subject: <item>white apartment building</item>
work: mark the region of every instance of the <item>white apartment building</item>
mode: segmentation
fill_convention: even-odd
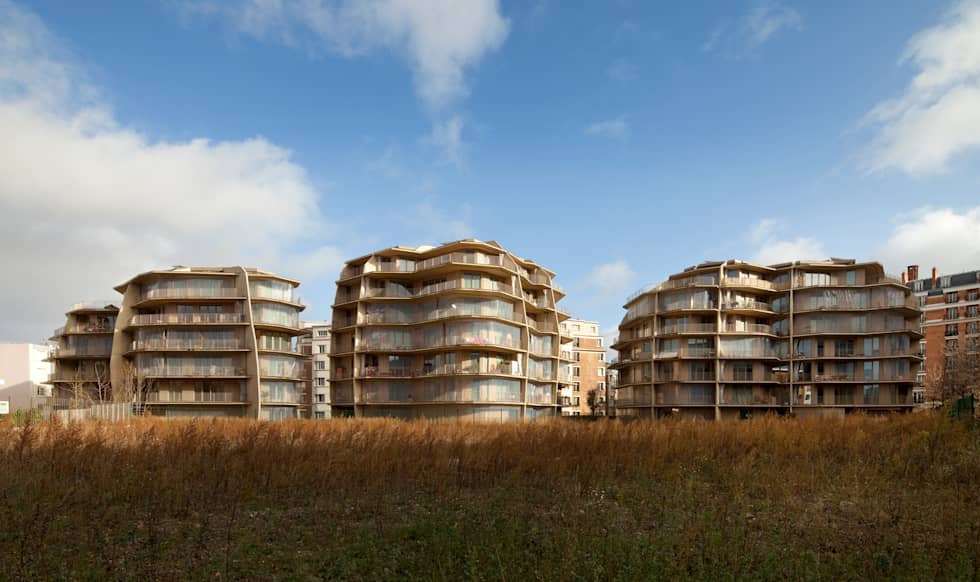
[[[48,359],[52,349],[50,345],[22,343],[18,344],[0,344],[0,401],[8,401],[10,412],[30,409],[34,398],[42,398],[51,396],[51,387],[48,383],[52,372],[52,364]]]
[[[331,419],[330,386],[330,324],[326,322],[304,322],[303,327],[310,330],[310,335],[304,336],[300,343],[305,354],[308,350],[310,357],[311,410],[310,417],[314,419]]]

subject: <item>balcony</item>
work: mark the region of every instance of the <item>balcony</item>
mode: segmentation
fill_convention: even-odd
[[[168,313],[164,314],[138,314],[133,316],[130,321],[130,325],[136,326],[143,325],[170,325],[199,324],[234,324],[245,323],[243,314],[239,313],[195,313],[191,314],[179,313]]]
[[[737,324],[730,323],[725,326],[724,333],[764,334],[769,335],[773,334],[772,326],[764,324]]]
[[[887,324],[882,323],[875,325],[853,325],[848,322],[832,322],[829,324],[824,324],[814,325],[807,323],[799,325],[794,331],[794,335],[817,334],[861,334],[880,333],[903,332],[910,332],[921,335],[921,328],[919,322],[906,322],[903,324]]]
[[[744,288],[751,288],[769,291],[774,291],[776,288],[774,284],[770,281],[758,278],[746,277],[730,277],[722,279],[723,285],[727,287]]]
[[[716,326],[712,323],[687,323],[689,324],[666,325],[658,329],[658,335],[673,335],[696,334],[710,334],[716,332]]]
[[[245,369],[232,366],[196,366],[174,367],[160,366],[162,367],[150,367],[140,368],[139,372],[144,376],[151,377],[186,378],[215,377],[243,377],[247,375]]]
[[[146,301],[164,299],[220,299],[224,298],[241,299],[245,299],[244,293],[235,288],[165,288],[163,289],[152,289],[144,292],[139,299],[139,301]]]
[[[752,300],[739,300],[735,301],[730,301],[722,303],[722,309],[732,311],[755,311],[772,312],[772,307],[769,303]]]
[[[111,345],[103,346],[87,346],[60,348],[53,349],[50,353],[50,359],[73,358],[109,358],[111,355]]]
[[[177,391],[173,392],[164,390],[163,391],[151,392],[146,395],[146,402],[157,404],[179,404],[192,403],[196,404],[207,403],[221,403],[244,404],[240,392],[227,392],[217,391],[209,392],[205,391],[185,392]]]
[[[681,279],[669,280],[662,283],[656,287],[656,290],[662,291],[687,288],[701,286],[717,286],[717,278],[713,276],[696,276]]]
[[[703,311],[716,309],[717,303],[711,300],[707,301],[692,301],[676,302],[672,302],[661,306],[660,312],[663,313],[679,311]]]
[[[131,351],[181,350],[213,350],[217,351],[226,350],[238,350],[247,349],[240,339],[200,339],[188,340],[166,339],[154,339],[150,340],[135,340],[131,342]]]
[[[331,404],[354,404],[354,394],[352,385],[331,385],[330,390],[330,398]]]
[[[359,276],[363,274],[363,265],[347,265],[342,271],[340,275],[340,280],[348,279]]]
[[[497,318],[519,323],[523,323],[523,314],[512,311],[508,313],[507,312],[490,309],[475,309],[463,307],[437,309],[421,314],[408,314],[394,310],[370,313],[365,314],[363,318],[363,324],[416,324],[450,318],[460,317]],[[339,328],[350,326],[354,324],[340,321],[335,325]]]
[[[74,303],[68,308],[68,312],[83,311],[118,311],[117,305],[121,304],[122,299],[116,299],[112,300],[91,300]]]

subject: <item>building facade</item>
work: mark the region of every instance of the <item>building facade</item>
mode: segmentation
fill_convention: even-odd
[[[165,416],[241,416],[263,419],[297,418],[304,415],[306,383],[297,338],[305,333],[298,319],[304,307],[296,292],[299,282],[257,269],[238,267],[177,267],[140,274],[115,288],[123,296],[111,344],[110,373],[114,392],[137,391],[150,414]]]
[[[554,272],[512,254],[496,243],[469,239],[432,247],[394,247],[348,261],[338,280],[331,331],[331,403],[333,416],[428,418],[494,422],[555,416],[559,384],[571,384],[569,361],[561,358],[559,324],[570,317],[556,306],[564,294],[553,283]]]
[[[53,346],[42,344],[20,343],[22,344],[0,344],[0,400],[8,403],[10,413],[31,408],[34,401],[51,397],[52,388],[49,382],[53,367],[49,356]]]
[[[806,416],[841,416],[852,411],[908,411],[913,405],[913,386],[919,366],[919,304],[899,278],[886,276],[879,263],[858,263],[853,260],[835,259],[824,261],[802,261],[766,266],[737,261],[701,263],[629,298],[614,348],[620,354],[614,366],[619,372],[616,414],[655,418],[670,416],[710,419],[745,418],[760,412]]]
[[[922,336],[921,353],[924,359],[917,381],[917,399],[924,403],[939,400],[939,382],[946,356],[962,348],[976,348],[980,343],[980,270],[970,271],[943,276],[934,267],[929,278],[918,278],[918,265],[908,266],[906,276],[909,287],[918,299],[922,310],[921,325]]]
[[[73,400],[87,401],[108,399],[111,393],[109,364],[112,350],[113,334],[116,324],[120,301],[109,299],[82,302],[72,305],[67,311],[65,325],[55,330],[50,340],[57,346],[49,353],[53,368],[51,378],[52,391],[50,405],[56,407]]]
[[[300,343],[302,353],[308,357],[307,365],[308,369],[306,375],[310,386],[311,418],[320,419],[331,419],[330,390],[330,324],[326,322],[307,322],[303,325],[311,332],[302,338]]]
[[[562,334],[572,340],[562,345],[563,357],[571,360],[572,385],[562,387],[560,394],[561,416],[584,416],[593,415],[604,416],[606,412],[607,389],[605,351],[602,338],[599,334],[599,322],[574,319],[569,319],[561,323]]]

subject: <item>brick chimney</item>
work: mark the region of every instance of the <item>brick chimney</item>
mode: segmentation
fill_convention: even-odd
[[[908,282],[907,278],[907,274],[904,272],[902,273],[901,274],[901,280],[902,284],[906,284]]]
[[[938,271],[936,267],[932,267],[932,288],[936,288],[937,281],[938,277]]]
[[[919,265],[909,265],[907,268],[907,281],[913,281],[918,279]]]

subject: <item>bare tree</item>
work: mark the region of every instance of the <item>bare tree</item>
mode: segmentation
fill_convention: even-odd
[[[977,397],[980,392],[980,342],[974,340],[967,343],[948,348],[934,385],[935,395],[945,406],[971,396]]]
[[[118,403],[128,403],[132,405],[134,413],[141,414],[145,411],[153,381],[146,378],[131,362],[125,361],[122,366],[121,377],[117,379],[113,392],[113,400]]]

